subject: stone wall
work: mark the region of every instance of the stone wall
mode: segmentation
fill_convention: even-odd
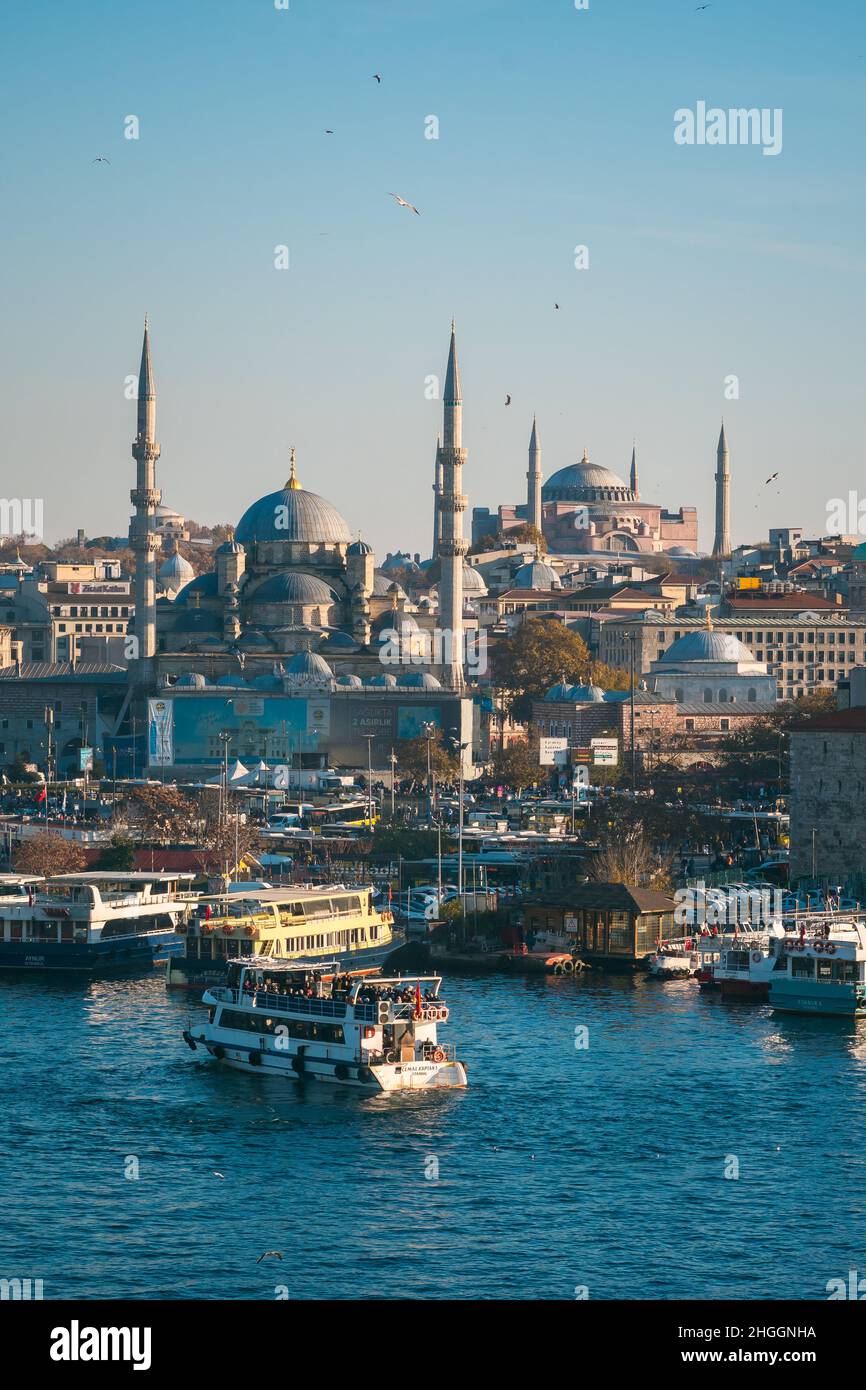
[[[848,892],[866,899],[866,750],[866,730],[817,731],[793,731],[791,737],[791,880],[812,877],[814,831],[816,875],[819,881],[830,885],[843,884]]]

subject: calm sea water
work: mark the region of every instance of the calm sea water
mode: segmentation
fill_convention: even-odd
[[[30,978],[0,982],[0,1023],[5,1083],[0,1125],[0,1277],[42,1277],[46,1298],[274,1298],[278,1284],[294,1299],[373,1297],[571,1299],[582,1284],[593,1298],[823,1298],[827,1280],[866,1267],[866,1033],[843,1021],[774,1018],[766,1007],[725,1004],[690,985],[594,974],[585,980],[448,977],[445,988],[454,1020],[444,1031],[471,1066],[468,1091],[384,1099],[231,1072],[187,1049],[180,1032],[199,1007],[165,991],[161,978],[77,985]],[[265,1249],[279,1249],[284,1260],[255,1263]],[[588,1028],[588,1048],[575,1048],[576,1027]],[[137,1158],[138,1180],[124,1175]]]

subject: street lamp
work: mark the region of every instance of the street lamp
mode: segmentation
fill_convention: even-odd
[[[638,637],[637,632],[631,631],[626,634],[626,639],[629,645],[630,704],[630,732],[631,754],[631,790],[634,795],[636,788],[636,758],[635,735],[635,643]]]
[[[451,743],[458,755],[458,794],[459,798],[458,819],[458,897],[462,911],[463,899],[463,838],[464,816],[464,776],[463,753],[469,747],[469,743],[462,743],[457,736],[452,736]]]
[[[432,783],[431,744],[437,733],[436,725],[431,722],[425,722],[422,726],[423,734],[426,740],[427,760],[427,800],[428,804],[427,815],[428,821],[432,822],[434,806]]]
[[[391,799],[391,820],[393,824],[395,816],[395,781],[397,762],[397,758],[393,747],[389,759],[391,771],[391,783],[390,787]]]
[[[368,747],[367,752],[368,773],[367,782],[368,818],[368,823],[371,833],[373,829],[373,804],[372,781],[372,742],[375,736],[374,734],[367,734],[363,736],[367,742]]]

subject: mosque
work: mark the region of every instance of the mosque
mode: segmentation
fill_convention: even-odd
[[[437,554],[438,586],[424,604],[413,605],[398,583],[376,569],[373,548],[360,537],[353,539],[348,523],[331,502],[303,486],[293,448],[285,484],[250,504],[230,538],[216,549],[214,569],[195,577],[170,533],[171,552],[158,564],[165,532],[161,493],[156,484],[156,395],[149,327],[146,321],[139,378],[137,434],[131,450],[138,465],[129,543],[136,554],[135,601],[136,656],[131,662],[131,683],[139,703],[146,699],[151,765],[195,766],[220,760],[219,729],[228,730],[234,756],[286,757],[294,738],[311,756],[336,757],[365,766],[368,750],[382,768],[396,739],[416,736],[429,723],[471,745],[473,709],[463,690],[463,629],[476,622],[464,581],[477,582],[464,558],[462,472],[462,401],[453,322],[445,381],[443,434],[436,454],[442,485],[436,501],[441,533]],[[436,646],[431,635],[444,627],[458,639]]]

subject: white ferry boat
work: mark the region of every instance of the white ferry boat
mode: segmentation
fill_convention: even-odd
[[[440,996],[441,976],[354,977],[340,973],[340,962],[290,962],[252,957],[229,962],[226,984],[208,989],[202,999],[209,1007],[208,1022],[189,1027],[182,1036],[193,1051],[200,1045],[225,1065],[260,1074],[346,1085],[374,1092],[464,1087],[467,1083],[466,1065],[457,1059],[454,1045],[439,1042],[438,1027],[448,1021],[449,1009]]]
[[[769,1002],[775,1011],[857,1017],[866,1016],[866,926],[862,921],[819,919],[810,924],[803,922],[786,936],[784,950],[785,969],[772,975],[769,992]]]
[[[672,943],[667,945],[663,945],[655,952],[646,957],[644,963],[649,974],[654,978],[666,980],[690,977],[696,974],[699,966],[699,957],[695,951],[681,943]]]
[[[375,908],[372,887],[322,886],[243,890],[200,897],[188,921],[179,928],[185,936],[185,949],[167,962],[166,982],[169,987],[200,989],[224,982],[227,962],[242,956],[254,955],[276,960],[337,960],[343,969],[380,969],[405,945],[405,934],[395,931],[392,912]]]
[[[194,897],[187,889],[193,874],[86,872],[52,876],[44,880],[23,880],[12,893],[0,893],[0,970],[59,971],[94,974],[149,970],[183,949],[183,938],[177,933],[189,913]]]
[[[785,929],[781,922],[771,923],[767,930],[745,929],[723,938],[718,961],[713,968],[714,982],[720,989],[723,998],[767,1000],[773,975],[785,969]]]

